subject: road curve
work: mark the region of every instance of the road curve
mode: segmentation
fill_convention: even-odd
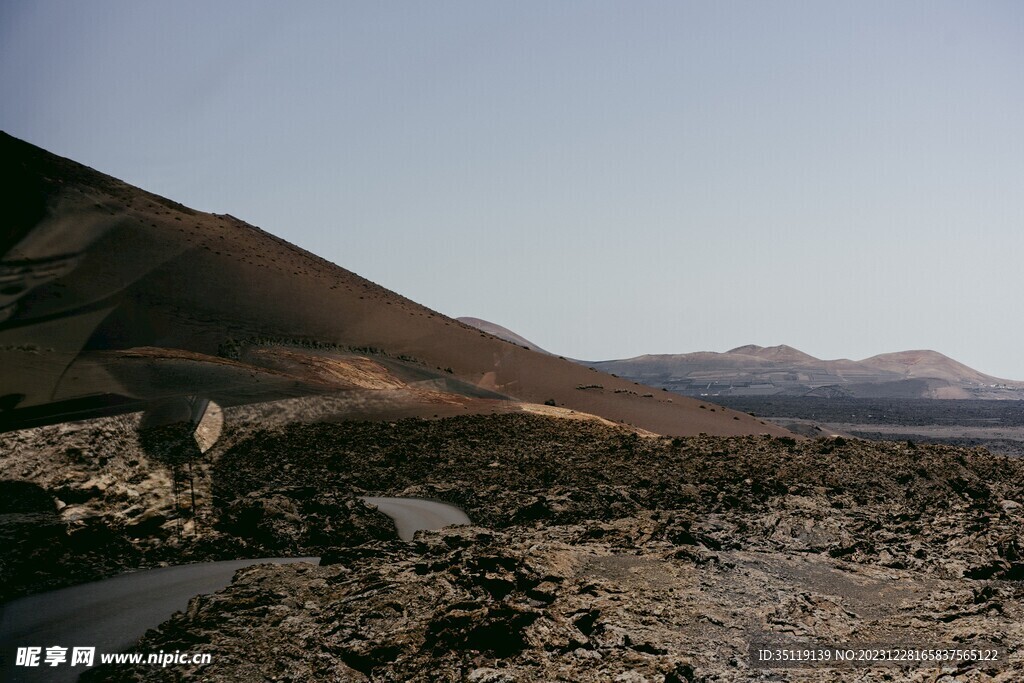
[[[14,667],[17,646],[32,646],[45,648],[56,645],[69,648],[68,658],[73,647],[95,647],[97,654],[118,652],[128,648],[149,629],[158,626],[174,613],[185,609],[190,599],[196,595],[215,592],[227,586],[238,569],[260,563],[319,562],[319,557],[300,558],[264,558],[190,564],[133,572],[98,581],[25,597],[4,604],[0,610],[0,679],[7,681],[74,681],[85,668],[80,665],[72,668],[67,662],[58,666]]]
[[[361,500],[375,507],[381,512],[394,520],[399,538],[407,541],[411,540],[417,530],[434,530],[453,525],[471,524],[467,515],[460,509],[451,505],[426,499],[389,497],[362,497]]]
[[[68,656],[72,647],[95,647],[97,655],[125,651],[148,630],[161,624],[177,611],[183,611],[192,597],[217,591],[227,586],[238,569],[260,563],[320,562],[318,557],[298,558],[264,558],[190,564],[133,572],[98,581],[20,598],[0,606],[0,681],[75,681],[85,667],[64,663],[57,666],[15,667],[16,650],[20,646],[47,648],[55,645],[68,648]],[[364,496],[362,500],[394,520],[399,538],[411,541],[415,531],[471,523],[466,514],[454,506],[424,499]]]

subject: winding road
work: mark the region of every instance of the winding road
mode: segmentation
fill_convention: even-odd
[[[103,580],[21,598],[0,606],[0,681],[74,681],[87,668],[81,665],[72,667],[66,662],[55,667],[42,665],[47,646],[68,647],[68,660],[72,647],[95,647],[97,655],[122,651],[134,644],[146,631],[161,624],[177,611],[184,610],[193,596],[219,591],[229,584],[238,569],[262,563],[320,562],[318,557],[298,558],[264,558],[191,564],[133,572]],[[411,540],[415,531],[471,523],[465,513],[456,507],[434,501],[411,498],[364,497],[363,500],[394,520],[401,540]],[[18,646],[42,647],[39,667],[15,666]]]

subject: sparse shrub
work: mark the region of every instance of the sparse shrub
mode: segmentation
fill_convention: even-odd
[[[219,345],[218,350],[218,356],[232,360],[239,360],[241,352],[242,344],[232,338],[228,338]]]

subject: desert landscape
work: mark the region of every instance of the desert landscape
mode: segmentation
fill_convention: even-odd
[[[493,327],[487,332],[425,308],[230,216],[197,212],[5,135],[0,146],[21,187],[11,201],[21,221],[4,235],[5,318],[0,324],[1,394],[0,586],[6,615],[22,614],[27,603],[125,574],[198,563],[276,558],[296,561],[241,566],[228,586],[203,592],[129,639],[128,652],[198,651],[211,655],[209,663],[168,667],[97,662],[80,680],[605,681],[1018,681],[1024,674],[1022,636],[1024,481],[1021,459],[990,450],[896,438],[874,441],[822,430],[836,415],[809,415],[805,425],[781,407],[726,406],[581,365]],[[760,653],[815,648],[975,652],[939,660],[871,662],[767,662]],[[11,662],[18,648],[30,645],[12,616],[1,618],[3,673],[9,680],[57,680]],[[465,516],[469,524],[402,522],[388,504],[423,500]],[[749,349],[725,355],[787,363],[800,354]],[[898,360],[874,360],[887,382]],[[64,667],[61,680],[76,680],[80,671]]]

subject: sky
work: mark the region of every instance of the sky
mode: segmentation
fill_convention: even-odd
[[[821,358],[863,358],[883,352],[930,347],[999,378],[1024,379],[1024,2],[656,2],[650,1],[198,2],[4,0],[0,5],[0,128],[17,137],[194,208],[237,216],[450,317],[473,316],[496,322],[563,356],[595,360],[785,343]]]

